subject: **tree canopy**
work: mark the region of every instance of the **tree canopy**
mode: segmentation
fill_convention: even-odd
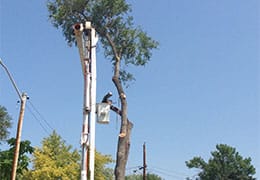
[[[126,180],[143,180],[143,175],[139,174],[134,174],[126,176]],[[146,177],[146,180],[161,180],[163,179],[159,176],[155,174],[149,173],[148,173]]]
[[[31,180],[40,179],[57,179],[61,178],[65,180],[75,179],[79,179],[79,162],[80,158],[79,154],[76,150],[72,150],[72,146],[66,145],[64,140],[54,131],[49,137],[43,139],[42,143],[42,147],[38,148],[35,148],[32,161],[33,165],[33,169],[27,172],[25,176],[26,179],[33,179]]]
[[[10,138],[12,139],[8,139],[7,142],[10,147],[9,149],[4,151],[0,151],[0,179],[3,180],[10,180],[11,178],[12,167],[14,154],[15,148],[15,143],[16,139],[14,138]],[[28,165],[29,167],[30,160],[28,155],[32,153],[34,149],[33,148],[30,144],[31,144],[30,141],[26,140],[27,141],[21,141],[20,145],[19,158],[18,157],[17,175],[18,179],[23,175],[24,171],[28,170]]]
[[[113,162],[112,158],[110,157],[112,156],[107,155],[103,155],[100,153],[96,151],[95,156],[95,180],[109,180],[113,179],[113,170],[105,166],[108,164]]]
[[[110,59],[114,63],[119,60],[124,60],[124,66],[132,65],[141,66],[145,65],[151,59],[151,51],[158,46],[158,42],[155,41],[144,31],[139,27],[135,27],[133,23],[133,17],[129,14],[131,11],[131,6],[124,0],[51,0],[48,2],[49,18],[54,26],[61,29],[66,40],[70,44],[75,43],[75,38],[72,29],[73,25],[77,23],[82,23],[89,20],[95,28],[99,35],[102,46],[104,49],[104,55]],[[120,72],[121,81],[124,81],[133,79],[133,75],[129,73],[123,68]]]
[[[6,108],[2,106],[0,106],[0,141],[2,141],[6,139],[8,137],[9,133],[8,129],[10,128],[12,124],[11,123],[11,117],[8,113]]]
[[[192,168],[196,168],[201,170],[199,174],[198,175],[199,179],[204,180],[233,180],[235,179],[252,180],[256,179],[252,176],[255,174],[255,169],[251,163],[251,158],[243,158],[236,150],[236,149],[225,144],[218,144],[220,145],[216,145],[216,151],[211,152],[212,157],[207,162],[200,157],[195,157],[189,161],[186,162],[187,167]]]
[[[33,153],[32,162],[33,168],[29,170],[25,170],[23,177],[25,179],[31,180],[44,179],[60,179],[67,180],[76,179],[80,179],[80,157],[79,152],[75,149],[73,150],[71,145],[66,145],[65,141],[55,131],[48,137],[43,139],[42,143],[42,147],[35,148],[35,150]],[[96,152],[95,175],[96,180],[106,180],[112,179],[112,174],[110,169],[104,166],[112,161],[112,157]]]

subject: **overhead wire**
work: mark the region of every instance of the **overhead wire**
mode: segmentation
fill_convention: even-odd
[[[131,167],[127,167],[126,170],[131,170],[140,168],[142,166],[135,166]]]
[[[37,121],[42,128],[48,135],[50,134],[49,131],[46,127],[47,127],[52,131],[55,129],[50,125],[50,124],[37,109],[33,104],[31,101],[28,101],[30,106],[29,107],[27,103],[26,106],[34,119]],[[2,61],[1,57],[0,60],[0,65],[3,67],[7,74],[18,95],[20,100],[19,99],[18,103],[22,100],[22,96],[21,93],[16,85],[16,84],[12,76],[7,67]],[[38,118],[35,113],[34,114],[35,111],[38,115]],[[46,126],[43,125],[43,121]],[[30,107],[31,105],[32,109]],[[33,111],[34,109],[34,112]]]
[[[170,170],[169,170],[155,166],[151,166],[152,169],[156,169],[167,173],[173,173],[180,176],[184,176],[188,177],[190,175],[181,172],[177,172]]]
[[[147,172],[150,173],[158,174],[161,175],[169,177],[176,179],[184,179],[190,177],[194,177],[187,174],[178,172],[177,172],[154,166],[148,166],[147,168]],[[136,173],[140,173],[142,170],[141,166],[132,166],[134,167],[129,167],[125,169],[128,171],[130,171]]]
[[[56,132],[58,131],[51,125],[49,121],[48,122],[46,118],[44,118],[44,117],[32,102],[30,99],[27,104],[26,105],[26,106],[34,119],[38,122],[41,127],[49,137],[53,131],[57,131]],[[59,135],[61,138],[62,139],[66,142],[66,141],[61,135],[60,133]]]
[[[188,179],[186,178],[193,179],[197,179],[198,173],[196,173],[192,175],[184,174],[186,173],[175,172],[168,170],[158,167],[154,167],[153,165],[153,168],[148,168],[148,171],[152,172],[156,172],[156,173],[164,175],[170,177],[172,177],[180,179],[185,179],[183,178]]]
[[[26,106],[29,112],[32,116],[36,122],[38,122],[40,126],[47,135],[50,135],[52,131],[56,130],[50,125],[50,124],[44,117],[31,101],[32,100],[28,100],[26,104]]]
[[[39,124],[46,134],[49,136],[51,135],[51,131],[54,131],[55,130],[50,124],[43,116],[40,112],[33,104],[31,101],[28,101],[30,105],[31,106],[27,105],[26,106],[33,117]],[[75,162],[75,157],[72,157],[68,156],[67,159],[68,157],[70,161],[68,162]],[[64,139],[64,143],[66,143],[66,140],[60,135],[58,136],[60,136],[63,141]],[[39,117],[39,119],[32,110],[32,109],[36,112]],[[44,126],[42,122],[43,122],[47,125]]]
[[[28,109],[32,116],[39,124],[43,130],[44,130],[47,135],[51,134],[50,133],[47,129],[46,127],[45,129],[45,127],[42,123],[40,119],[36,116],[28,105],[26,105],[27,109]]]
[[[33,109],[39,116],[46,124],[53,132],[54,129],[50,124],[44,117],[37,109],[30,100],[29,103],[32,107]]]
[[[165,176],[176,178],[181,179],[188,177],[186,176],[182,176],[175,174],[174,175],[172,171],[171,173],[169,172],[165,172],[161,170],[150,168],[146,169],[151,172],[153,172],[164,175]]]
[[[54,131],[55,130],[50,124],[43,116],[40,112],[33,104],[31,101],[27,101],[29,102],[26,106],[29,111],[34,119],[38,122],[41,127],[45,132],[49,137],[51,133],[50,131]],[[68,163],[75,162],[76,162],[76,158],[72,155],[70,156],[65,157],[68,159]],[[64,140],[64,143],[66,143],[66,141],[60,134],[61,140]],[[39,117],[40,118],[38,118],[34,112],[36,112]],[[43,122],[47,125],[44,126],[42,122]],[[78,161],[80,161],[80,159],[77,160]]]
[[[142,169],[139,169],[143,166],[135,166],[131,167],[127,167],[126,170],[127,171],[131,174],[132,173],[137,173]]]

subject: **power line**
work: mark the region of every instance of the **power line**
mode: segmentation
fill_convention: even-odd
[[[193,175],[193,176],[183,173],[177,172],[173,172],[173,171],[158,167],[154,166],[150,167],[151,166],[147,166],[147,168],[148,174],[155,173],[155,174],[159,174],[169,177],[171,177],[175,179],[182,179],[182,180],[186,178],[190,177],[192,178],[196,176],[198,174]],[[134,167],[129,167],[125,169],[128,171],[130,171],[134,173],[140,173],[141,175],[141,171],[143,167],[141,166],[132,166]]]
[[[27,104],[26,106],[34,119],[38,122],[41,127],[45,132],[48,136],[50,134],[48,130],[46,129],[42,123],[33,112],[31,109]]]
[[[54,129],[50,124],[44,117],[37,109],[30,100],[29,103],[32,107],[33,109],[39,116],[46,124],[53,132]]]
[[[185,177],[183,176],[179,176],[181,175],[174,174],[167,172],[166,172],[159,170],[151,168],[148,168],[148,171],[151,172],[155,172],[159,174],[160,174],[170,177],[181,179],[186,178],[186,175]]]
[[[164,172],[169,173],[173,173],[180,176],[184,176],[188,177],[189,175],[184,173],[172,171],[173,170],[169,170],[155,166],[150,166],[154,169],[157,169]]]
[[[138,169],[142,166],[134,166],[132,167],[127,167],[126,170],[128,171]]]
[[[52,133],[49,133],[55,129],[50,125],[50,124],[44,117],[40,112],[34,105],[31,101],[31,100],[27,102],[29,102],[29,106],[28,103],[26,106],[28,109],[33,118],[38,122],[41,127],[45,132],[48,135]]]

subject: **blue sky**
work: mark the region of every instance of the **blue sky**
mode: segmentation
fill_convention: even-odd
[[[197,171],[188,169],[184,163],[196,155],[208,159],[216,144],[223,143],[233,146],[240,152],[243,157],[250,157],[258,172],[260,168],[259,90],[259,60],[260,56],[259,17],[259,2],[255,0],[246,1],[242,0],[185,0],[137,1],[131,0],[135,23],[147,31],[149,35],[161,43],[159,49],[154,51],[151,62],[143,68],[129,68],[135,74],[136,80],[126,91],[128,99],[129,111],[129,118],[133,121],[134,125],[130,155],[127,168],[129,174],[137,167],[142,165],[142,145],[146,141],[147,149],[147,156],[148,172],[159,174],[167,180],[180,179],[194,175]],[[15,1],[1,0],[0,5],[0,56],[12,74],[20,90],[27,92],[30,97],[26,111],[23,126],[22,139],[30,140],[34,146],[39,146],[42,139],[50,134],[53,128],[70,144],[76,148],[80,148],[80,137],[82,120],[82,76],[78,52],[76,48],[67,46],[61,31],[54,28],[48,20],[48,15],[45,1]],[[96,136],[96,147],[98,151],[115,157],[119,127],[119,118],[111,112],[110,125],[97,125]],[[0,104],[5,106],[13,118],[13,127],[11,131],[11,136],[15,136],[19,109],[18,98],[5,72],[1,68],[0,73]],[[111,80],[112,70],[109,59],[105,59],[100,45],[97,51],[97,66],[98,70],[97,89],[97,102],[110,90],[114,93],[113,100],[117,105],[118,99]],[[32,104],[37,108],[41,116],[33,109]],[[51,128],[47,125],[45,121],[49,123]],[[260,178],[259,172],[256,177]]]

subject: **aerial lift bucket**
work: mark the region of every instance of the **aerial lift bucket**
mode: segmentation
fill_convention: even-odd
[[[108,124],[109,122],[109,121],[110,105],[107,103],[101,103],[97,104],[97,122],[101,124]]]

